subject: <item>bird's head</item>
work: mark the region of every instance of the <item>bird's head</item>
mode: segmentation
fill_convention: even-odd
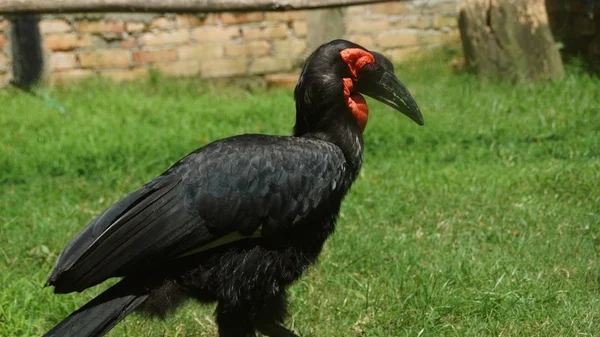
[[[361,132],[365,129],[368,116],[368,107],[366,101],[361,93],[380,101],[403,113],[418,124],[423,126],[423,119],[420,110],[415,101],[405,86],[395,75],[392,63],[384,56],[378,53],[370,51],[361,46],[346,40],[334,40],[319,47],[306,61],[295,90],[295,96],[297,116],[294,130],[295,136],[319,130],[342,112],[350,112],[357,122]]]

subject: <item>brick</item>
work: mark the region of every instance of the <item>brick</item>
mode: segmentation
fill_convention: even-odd
[[[101,20],[99,21],[82,21],[78,23],[77,28],[78,32],[95,33],[120,33],[124,32],[124,22],[117,22],[105,21]]]
[[[445,41],[444,36],[445,34],[439,31],[425,31],[427,32],[422,32],[420,36],[419,37],[419,43],[425,45],[436,45],[443,44]]]
[[[364,19],[359,20],[354,19],[346,21],[346,30],[348,34],[357,33],[362,33],[379,32],[387,30],[389,26],[389,23],[387,19],[372,19],[368,20]]]
[[[394,20],[390,22],[390,29],[404,29],[408,28],[415,29],[429,29],[433,27],[433,17],[429,16],[424,16],[410,15],[398,20]]]
[[[201,62],[198,60],[183,60],[185,61],[170,62],[168,63],[158,64],[154,67],[160,72],[167,75],[180,77],[195,76],[199,75],[201,72]]]
[[[418,45],[418,32],[394,32],[392,33],[381,33],[377,38],[377,43],[379,47],[388,48],[409,46]]]
[[[138,46],[137,39],[132,37],[129,37],[119,41],[119,46],[122,48],[126,49],[130,49]]]
[[[358,35],[352,35],[348,37],[348,40],[360,45],[368,49],[371,48],[375,47],[375,43],[373,38],[371,35],[365,34],[362,34]]]
[[[150,23],[150,29],[168,29],[173,28],[176,26],[176,22],[168,19],[164,17],[160,17],[155,19]]]
[[[176,15],[176,22],[177,26],[183,28],[198,27],[203,25],[204,24],[203,20],[199,17],[195,15],[192,15],[185,14],[181,15]]]
[[[90,77],[95,75],[95,72],[91,70],[77,69],[70,69],[72,70],[59,71],[52,73],[50,79],[50,83],[53,85],[68,83]]]
[[[84,53],[80,53],[78,57],[81,68],[92,68],[115,67],[125,67],[129,66],[130,62],[130,56],[128,51],[118,50],[107,50],[103,51],[91,52]]]
[[[458,25],[458,21],[457,17],[453,16],[436,16],[434,19],[433,24],[434,28],[438,29],[445,28],[456,28]]]
[[[299,77],[299,73],[286,73],[282,74],[270,74],[265,76],[265,79],[267,87],[278,87],[293,88],[297,84]]]
[[[91,47],[95,44],[91,36],[87,34],[80,36],[74,33],[70,33],[68,34],[51,34],[44,37],[44,47],[49,50],[54,51],[69,51],[81,48],[86,48]]]
[[[391,2],[375,4],[371,5],[371,11],[373,14],[396,15],[402,15],[408,13],[408,9],[406,5],[400,2],[396,1],[395,2]]]
[[[303,56],[307,48],[307,44],[306,40],[302,39],[287,39],[283,40],[276,40],[273,42],[274,50],[274,56],[282,58],[289,57],[298,57]]]
[[[370,13],[370,5],[358,5],[354,6],[351,6],[347,7],[346,12],[347,16],[361,16]]]
[[[49,58],[49,64],[51,70],[56,70],[71,69],[76,68],[77,64],[76,63],[76,55],[72,52],[57,52],[51,54]]]
[[[211,27],[200,27],[193,30],[192,34],[194,38],[197,42],[210,42],[214,41],[223,42],[235,38],[239,36],[239,27]]]
[[[42,34],[59,33],[69,32],[73,30],[70,24],[64,20],[57,20],[51,19],[53,20],[41,20],[39,24],[40,31]]]
[[[246,60],[240,59],[235,60],[221,59],[217,59],[213,60],[207,60],[201,63],[201,71],[202,77],[221,77],[238,76],[245,75],[247,71],[247,64]]]
[[[177,49],[177,52],[180,60],[194,59],[198,60],[210,58],[215,58],[223,56],[223,47],[220,45],[208,45],[204,44],[202,45],[197,45],[183,46]]]
[[[292,24],[293,31],[295,36],[298,37],[306,37],[307,33],[307,25],[306,21],[294,21]]]
[[[271,57],[265,57],[253,59],[250,65],[249,73],[254,75],[257,74],[261,74],[281,72],[288,71],[292,68],[292,64],[291,59],[278,59]]]
[[[225,56],[234,57],[255,57],[264,56],[268,54],[270,50],[270,45],[268,41],[262,40],[257,41],[253,41],[236,44],[225,45]]]
[[[139,64],[148,64],[155,63],[159,62],[172,61],[177,59],[177,54],[176,50],[172,49],[166,50],[159,50],[141,51],[137,51],[133,53],[133,59],[134,63]]]
[[[265,20],[268,21],[278,22],[280,21],[285,22],[289,22],[297,20],[305,20],[306,16],[306,11],[298,10],[293,11],[275,12],[267,12],[265,15]]]
[[[273,26],[265,27],[242,27],[242,33],[243,37],[247,39],[268,39],[266,40],[274,39],[283,38],[287,36],[287,25],[282,23]]]
[[[426,15],[444,15],[448,16],[457,15],[458,12],[457,9],[458,2],[451,1],[453,2],[445,2],[435,3],[431,6],[426,6],[421,9],[421,15],[425,14]]]
[[[264,20],[264,14],[261,12],[249,12],[245,13],[221,13],[221,22],[225,25],[235,25],[248,23],[253,22],[259,22]]]
[[[220,23],[219,14],[215,13],[208,13],[204,19],[204,25],[210,26],[217,25]]]
[[[186,44],[190,39],[190,35],[189,30],[181,29],[176,31],[171,32],[151,33],[147,33],[143,35],[141,40],[144,45],[149,46],[174,45]]]
[[[128,22],[125,24],[125,28],[127,32],[131,33],[140,32],[144,30],[145,28],[145,24],[142,22]]]
[[[422,49],[419,47],[408,47],[406,48],[400,48],[392,49],[391,54],[390,52],[390,57],[393,62],[401,62],[416,56]]]
[[[7,42],[6,36],[4,34],[0,34],[0,49],[4,48],[6,46]]]
[[[139,67],[138,68],[126,69],[114,69],[102,71],[101,74],[102,77],[107,77],[116,82],[133,81],[145,77],[148,73],[148,69]]]

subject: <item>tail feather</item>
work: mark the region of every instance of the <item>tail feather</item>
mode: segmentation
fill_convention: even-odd
[[[120,321],[144,302],[148,298],[148,293],[140,293],[139,289],[134,289],[125,279],[101,294],[73,313],[45,334],[42,337],[99,337],[104,335],[116,325]]]

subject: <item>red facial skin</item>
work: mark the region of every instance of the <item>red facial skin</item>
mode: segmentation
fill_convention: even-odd
[[[355,48],[348,48],[341,51],[340,54],[343,60],[348,66],[352,75],[352,78],[343,78],[345,100],[348,107],[356,119],[362,132],[364,132],[368,119],[368,107],[365,99],[361,94],[352,91],[355,83],[358,79],[357,75],[360,69],[366,65],[375,63],[373,55],[363,49]]]

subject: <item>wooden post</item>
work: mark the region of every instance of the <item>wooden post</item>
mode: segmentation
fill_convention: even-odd
[[[307,35],[308,48],[310,52],[314,51],[318,47],[323,44],[337,38],[342,38],[344,34],[343,10],[339,8],[335,8],[331,9],[312,10],[307,13],[307,17],[306,19],[308,28]]]
[[[500,77],[511,81],[544,80],[559,79],[565,74],[561,58],[548,25],[548,20],[544,0],[461,0],[459,7],[459,24],[467,68],[479,74],[483,77]]]

